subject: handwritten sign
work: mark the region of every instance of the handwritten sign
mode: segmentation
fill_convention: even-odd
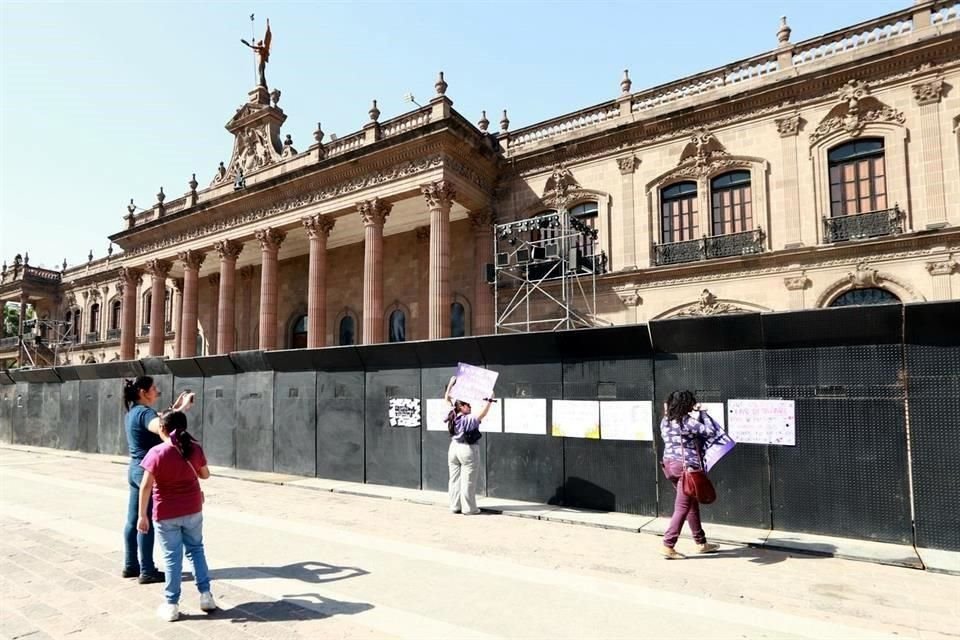
[[[562,437],[570,437],[596,439],[600,439],[600,426],[599,403],[595,401],[552,400],[552,419],[551,432],[553,436]]]
[[[445,420],[451,408],[449,404],[444,399],[432,398],[426,399],[426,427],[428,431],[448,431],[447,424]]]
[[[389,403],[388,418],[390,426],[395,427],[421,427],[420,398],[390,398]]]
[[[793,400],[741,399],[733,399],[728,401],[727,421],[730,433],[738,442],[747,443],[795,446],[795,404]]]
[[[505,400],[504,419],[504,432],[511,433],[545,435],[547,406],[546,399],[519,399],[509,398]]]
[[[601,439],[610,440],[626,440],[653,441],[652,418],[652,401],[600,401],[600,423]]]
[[[485,398],[493,397],[494,389],[499,373],[491,370],[460,362],[457,367],[456,381],[450,393],[453,399],[468,401],[473,409],[477,409]]]
[[[725,431],[709,439],[705,443],[703,463],[708,472],[727,454],[735,447],[736,443]],[[721,428],[725,430],[725,420],[724,404],[720,403],[700,403],[700,408],[706,412]],[[690,415],[699,420],[699,411],[693,411]]]

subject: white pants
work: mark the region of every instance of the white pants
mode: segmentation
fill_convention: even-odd
[[[450,511],[455,512],[462,512],[466,514],[474,514],[479,512],[476,501],[476,489],[479,460],[479,444],[463,444],[452,439],[448,451]]]

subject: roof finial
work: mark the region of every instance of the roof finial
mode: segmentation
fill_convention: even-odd
[[[445,95],[448,85],[444,78],[444,72],[440,70],[438,78],[435,84],[435,88],[438,95],[442,96]]]
[[[478,122],[478,125],[481,131],[487,132],[490,123],[486,115],[486,111],[483,109],[481,118]]]
[[[787,25],[787,16],[781,16],[780,27],[777,33],[778,42],[780,47],[786,46],[790,44],[789,40],[792,29]]]
[[[506,108],[505,110],[504,108],[502,117],[500,121],[500,126],[501,132],[507,132],[509,128],[510,121],[509,121]]]
[[[381,112],[380,111],[377,106],[377,101],[375,98],[372,102],[372,106],[368,112],[371,122],[377,122]]]
[[[624,68],[624,76],[620,83],[621,94],[629,94],[632,84],[632,82],[629,77],[629,70]]]
[[[132,197],[127,207],[128,215],[133,216],[136,210],[136,205],[134,204],[134,200]]]
[[[196,177],[195,173],[193,173],[191,179],[188,183],[188,187],[189,186],[192,193],[195,193],[197,189],[199,183],[196,179]]]

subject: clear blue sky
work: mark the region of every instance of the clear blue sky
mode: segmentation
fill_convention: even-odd
[[[431,97],[437,71],[444,69],[454,107],[475,123],[485,108],[494,128],[507,107],[513,129],[616,97],[623,68],[629,68],[637,91],[775,48],[779,17],[787,14],[795,42],[909,6],[911,0],[798,0],[667,2],[522,2],[266,3],[183,2],[15,3],[0,2],[0,256],[9,262],[16,252],[29,251],[32,265],[82,264],[90,248],[98,258],[107,252],[107,235],[121,230],[129,198],[149,208],[161,184],[170,199],[184,194],[192,171],[205,186],[219,162],[229,157],[233,141],[223,127],[254,85],[251,54],[238,40],[250,37],[249,13],[256,13],[258,38],[269,16],[275,37],[267,81],[283,93],[280,104],[289,117],[284,127],[300,150],[309,146],[318,119],[327,133],[343,135],[363,127],[371,99],[377,98],[384,120],[412,108],[402,97],[411,91],[422,104]]]

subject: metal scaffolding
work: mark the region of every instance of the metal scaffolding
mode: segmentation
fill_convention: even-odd
[[[596,276],[606,270],[606,255],[597,248],[597,231],[573,216],[562,205],[558,210],[521,220],[494,225],[494,242],[495,252],[492,273],[496,314],[496,333],[543,331],[589,327],[601,324],[596,317]],[[505,302],[501,311],[501,300]]]

